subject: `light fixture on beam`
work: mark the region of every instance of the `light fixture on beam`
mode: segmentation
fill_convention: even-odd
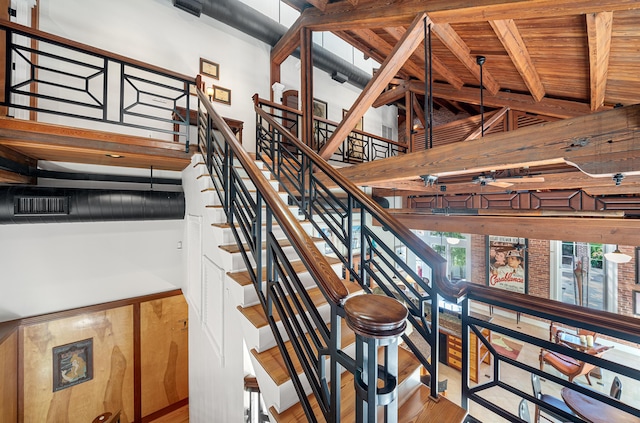
[[[628,255],[623,253],[619,251],[618,245],[616,245],[616,249],[612,252],[611,252],[604,254],[604,255],[607,260],[617,264],[626,263],[630,261],[632,257]]]

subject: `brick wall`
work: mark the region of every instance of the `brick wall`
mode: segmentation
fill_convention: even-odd
[[[635,253],[635,247],[629,246],[618,246],[621,252],[629,255],[633,258],[630,262],[622,264],[618,264],[618,314],[627,315],[633,315],[633,291],[640,291],[640,285],[636,285],[636,277],[635,270],[636,266]]]
[[[544,298],[550,298],[550,256],[549,252],[550,246],[550,240],[544,240],[528,239],[528,246],[527,268],[528,276],[528,293],[533,296]],[[640,285],[636,285],[636,277],[635,270],[636,266],[635,253],[635,246],[619,246],[620,251],[633,257],[629,263],[618,264],[618,314],[633,315],[633,291],[640,291]],[[486,241],[486,236],[472,234],[470,258],[471,262],[471,273],[469,278],[472,282],[483,285],[487,284],[486,265],[487,260]]]

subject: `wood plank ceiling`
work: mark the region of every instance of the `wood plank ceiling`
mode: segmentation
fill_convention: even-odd
[[[465,146],[445,146],[444,131],[434,128],[434,149],[402,162],[367,164],[344,170],[345,175],[358,184],[387,189],[378,193],[389,195],[392,189],[404,190],[403,195],[436,195],[444,193],[441,186],[446,186],[447,195],[502,193],[526,190],[534,192],[573,189],[584,190],[593,195],[636,195],[640,193],[640,141],[637,130],[640,125],[640,114],[637,109],[627,112],[617,128],[611,130],[619,135],[607,134],[593,122],[606,122],[608,117],[596,118],[598,112],[640,103],[640,1],[510,0],[449,1],[388,0],[284,0],[302,15],[272,52],[272,62],[278,65],[300,44],[299,35],[302,28],[318,31],[330,31],[380,63],[392,69],[394,74],[385,79],[375,76],[357,102],[336,131],[340,139],[363,114],[370,102],[375,108],[385,104],[404,103],[408,93],[420,96],[425,94],[425,65],[428,55],[421,38],[416,38],[421,44],[406,57],[397,55],[403,63],[386,63],[398,50],[408,31],[416,31],[416,20],[425,15],[424,22],[430,23],[434,103],[451,109],[480,110],[480,69],[476,56],[486,57],[482,70],[485,111],[499,110],[539,116],[543,122],[577,117],[582,126],[568,122],[555,141],[576,140],[597,148],[578,165],[567,158],[550,160],[548,149],[540,148],[538,133],[547,129],[530,129],[526,138],[518,134],[525,129],[500,135],[491,134],[485,124],[485,139],[480,143],[481,132],[476,118],[474,130],[454,141],[466,141]],[[435,183],[427,184],[417,176],[436,176]],[[505,118],[498,123],[505,126],[513,125],[513,120]],[[623,182],[616,185],[615,174],[623,174]],[[575,130],[588,128],[591,132],[582,131],[579,140]],[[477,158],[482,158],[482,166],[477,165]],[[505,183],[496,183],[502,177]]]

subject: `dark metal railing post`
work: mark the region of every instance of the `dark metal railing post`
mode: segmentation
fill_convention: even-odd
[[[398,339],[406,329],[407,309],[400,302],[393,298],[380,295],[360,295],[346,299],[344,307],[347,325],[356,333],[356,368],[354,374],[354,382],[356,394],[356,421],[374,423],[378,421],[378,407],[384,407],[385,423],[397,423],[398,411]],[[382,348],[382,359],[378,360],[379,348]],[[375,321],[375,325],[370,324]]]
[[[431,355],[431,361],[429,371],[431,376],[430,385],[431,396],[437,399],[438,393],[438,367],[440,352],[439,321],[439,297],[437,293],[433,293],[431,300],[431,329],[430,333]]]
[[[462,375],[461,383],[462,387],[461,394],[461,407],[467,410],[469,405],[468,395],[470,375],[469,367],[470,357],[469,351],[470,345],[469,339],[470,339],[469,330],[470,332],[469,323],[469,301],[466,297],[462,303],[462,317],[461,315],[462,323],[461,329],[462,339]],[[480,343],[480,340],[476,341]]]

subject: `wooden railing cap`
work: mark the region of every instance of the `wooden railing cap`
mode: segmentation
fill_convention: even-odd
[[[403,333],[407,325],[406,320],[408,312],[405,306],[396,299],[384,295],[364,294],[348,298],[344,305],[347,325],[357,334],[362,336],[380,339],[395,337]]]

